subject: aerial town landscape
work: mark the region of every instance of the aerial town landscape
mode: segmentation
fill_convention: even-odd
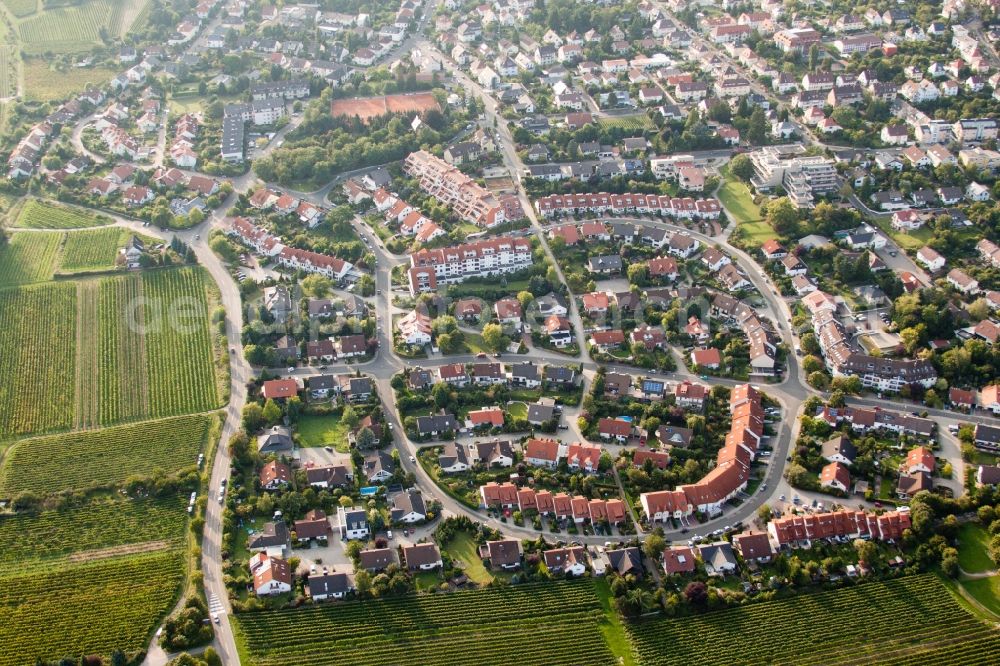
[[[1000,655],[1000,0],[594,0],[0,0],[0,344],[0,666],[404,665],[998,664]]]

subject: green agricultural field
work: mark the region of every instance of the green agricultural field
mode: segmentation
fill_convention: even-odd
[[[18,440],[7,452],[0,470],[0,492],[10,497],[25,490],[42,494],[71,489],[81,489],[97,485],[119,485],[132,475],[147,476],[159,470],[169,474],[196,465],[198,454],[206,449],[214,417],[210,415],[194,415],[94,430]]]
[[[643,621],[627,625],[640,664],[670,665],[731,664],[736,654],[741,664],[846,664],[981,663],[969,659],[996,652],[1000,645],[1000,633],[967,613],[934,575],[928,574],[889,581],[859,584],[855,587],[761,603],[691,617]],[[919,622],[907,622],[904,618],[919,618]]]
[[[16,46],[4,44],[0,46],[0,97],[12,97],[17,94],[18,64],[19,61]]]
[[[38,0],[3,0],[3,3],[11,14],[18,18],[27,16],[35,12],[38,7]]]
[[[644,113],[628,116],[619,116],[601,117],[596,120],[601,127],[610,129],[615,128],[619,128],[625,130],[648,130],[655,129],[655,126],[650,118]]]
[[[128,230],[116,227],[79,231],[66,234],[58,269],[62,273],[76,273],[114,269],[120,251],[133,234]],[[148,246],[157,242],[156,239],[140,236],[141,240]]]
[[[28,284],[50,280],[53,275],[61,239],[60,234],[16,232],[9,235],[6,244],[0,237],[0,287]]]
[[[299,437],[300,445],[304,447],[317,447],[330,445],[340,452],[348,452],[350,448],[347,438],[349,430],[348,426],[340,421],[339,415],[301,415],[296,425],[296,432]]]
[[[394,664],[504,666],[512,663],[557,665],[584,664],[591,666],[619,663],[603,641],[600,629],[604,616],[592,582],[552,583],[339,604],[320,605],[288,611],[268,611],[243,614],[233,617],[243,664],[276,666],[286,664],[339,665],[364,664],[370,666]]]
[[[66,378],[74,376],[75,354],[75,318],[71,315],[76,309],[76,290],[73,284],[46,284],[12,289],[0,289],[0,359],[0,440],[6,436],[63,429],[70,427],[73,415],[73,389]]]
[[[93,215],[81,210],[53,204],[43,201],[33,199],[26,202],[19,212],[13,226],[19,228],[50,229],[69,229],[93,227],[105,225],[111,222],[109,218]]]
[[[102,34],[112,38],[120,36],[131,27],[134,20],[143,10],[146,0],[88,0],[82,4],[60,7],[49,7],[37,15],[19,22],[19,32],[23,50],[29,54],[38,55],[48,53],[75,53],[89,50],[94,46],[105,43]]]
[[[184,579],[183,553],[177,550],[146,555],[96,560],[90,563],[7,577],[0,579],[0,605],[4,610],[4,620],[0,625],[0,666],[23,666],[41,659],[48,663],[71,655],[78,664],[81,655],[100,654],[107,656],[114,650],[135,651],[146,648],[153,629],[173,606]]]
[[[171,498],[134,500],[99,498],[72,509],[42,512],[36,515],[26,514],[0,517],[0,539],[5,544],[0,553],[0,577],[33,570],[46,569],[73,561],[84,561],[80,553],[99,555],[124,554],[144,548],[160,550],[182,545],[185,534],[186,516],[186,497],[176,496]]]
[[[988,552],[989,535],[983,527],[974,523],[966,523],[961,526],[959,534],[959,565],[965,573],[980,573],[994,569],[995,565]]]
[[[201,267],[148,272],[143,274],[143,294],[149,306],[144,309],[146,373],[151,416],[167,416],[212,410],[221,406],[214,366],[213,347],[209,327],[209,292],[216,287]]]
[[[100,422],[105,425],[146,417],[160,417],[213,410],[220,406],[208,320],[208,278],[201,268],[178,268],[104,279],[100,285],[99,320],[99,341],[93,350],[99,362],[99,400]]]
[[[64,99],[68,96],[84,91],[88,85],[105,86],[118,72],[112,69],[97,67],[88,68],[68,67],[61,69],[54,69],[49,60],[38,57],[25,59],[22,63],[25,89],[24,93],[27,101],[43,102]]]

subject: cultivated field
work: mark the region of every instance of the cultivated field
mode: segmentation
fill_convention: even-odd
[[[127,230],[115,227],[74,232],[66,234],[58,269],[62,273],[74,273],[109,270],[115,267],[115,262],[120,250],[133,234]],[[157,242],[152,239],[142,238],[147,244]]]
[[[591,582],[530,585],[426,596],[316,606],[304,609],[243,614],[233,617],[245,664],[263,665],[322,664],[364,664],[373,666],[406,663],[457,666],[465,664],[506,666],[513,663],[558,665],[580,664],[597,665],[618,663],[602,639],[599,623],[604,615]]]
[[[14,289],[0,290],[0,366],[0,439],[5,436],[70,428],[73,415],[73,391],[67,378],[74,376],[75,354],[75,325],[76,289],[74,284],[47,284]],[[31,234],[32,238],[50,234]],[[4,265],[0,254],[0,271]]]
[[[63,99],[69,95],[84,91],[88,84],[102,86],[118,73],[114,70],[99,67],[89,68],[69,67],[61,70],[53,69],[47,59],[37,57],[24,60],[22,66],[24,73],[25,98],[29,101],[43,102]]]
[[[75,209],[33,199],[26,202],[19,212],[13,226],[20,228],[51,229],[69,229],[93,227],[109,224],[111,220],[105,217],[100,217]]]
[[[209,415],[194,415],[132,424],[104,429],[70,433],[20,440],[9,449],[0,468],[0,491],[7,497],[23,491],[47,493],[70,489],[81,489],[96,485],[120,484],[132,475],[149,476],[159,469],[168,474],[196,465],[197,455],[205,449],[213,418]]]
[[[186,497],[176,497],[161,499],[96,499],[81,506],[59,511],[45,511],[36,515],[6,516],[0,519],[0,538],[5,546],[0,552],[0,577],[55,566],[66,562],[66,557],[78,552],[97,551],[109,552],[113,548],[153,542],[166,547],[182,545],[186,521]]]
[[[35,12],[38,6],[38,0],[3,0],[3,4],[7,7],[8,11],[16,17],[20,18],[31,14]]]
[[[47,8],[36,16],[20,21],[19,32],[23,48],[28,54],[59,53],[73,53],[88,50],[95,45],[103,43],[101,32],[112,38],[119,36],[130,27],[136,15],[141,11],[146,0],[89,0],[79,5]]]
[[[35,663],[40,658],[49,661],[71,656],[77,664],[81,655],[107,654],[116,649],[131,651],[145,648],[155,625],[172,607],[184,578],[183,554],[178,550],[145,555],[108,559],[41,572],[0,578],[0,605],[4,610],[4,621],[0,623],[0,666],[22,666]]]
[[[105,279],[101,281],[99,312],[99,343],[94,350],[101,364],[99,397],[100,422],[106,425],[144,417],[159,417],[212,410],[220,405],[213,366],[212,345],[208,329],[207,280],[202,269],[181,268]]]
[[[0,45],[0,97],[12,97],[16,95],[17,91],[17,81],[18,75],[17,71],[18,57],[15,45]]]
[[[397,94],[364,98],[342,99],[331,101],[331,115],[336,116],[356,116],[362,121],[392,113],[421,113],[432,110],[441,110],[439,105],[431,92]]]
[[[149,304],[144,313],[147,331],[145,336],[147,379],[151,416],[167,416],[212,410],[221,406],[214,369],[212,345],[209,328],[208,292],[210,279],[202,268],[183,268],[174,270],[143,273],[143,292]]]
[[[884,583],[873,582],[850,588],[757,604],[685,618],[653,620],[626,625],[640,663],[661,665],[730,664],[735,660],[747,664],[813,664],[827,666],[838,664],[963,664],[982,663],[985,656],[998,654],[1000,634],[963,610],[937,578],[930,574],[903,578]]]
[[[0,238],[0,287],[28,284],[50,280],[53,275],[61,238],[60,234],[38,233],[23,233],[11,233],[6,245]]]

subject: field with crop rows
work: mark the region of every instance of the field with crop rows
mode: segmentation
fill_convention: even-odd
[[[132,232],[116,227],[71,232],[66,234],[59,263],[59,272],[64,273],[75,273],[106,270],[114,268],[119,251],[131,237]],[[154,239],[142,239],[148,243]]]
[[[740,663],[815,665],[887,663],[976,663],[990,652],[969,651],[974,645],[995,651],[1000,642],[1000,634],[964,611],[936,577],[929,574],[859,585],[855,587],[751,605],[692,617],[644,621],[626,625],[641,664],[653,665],[731,664],[735,657]]]
[[[17,91],[17,69],[18,57],[15,45],[0,45],[0,97],[12,97],[16,95]]]
[[[98,320],[99,294],[99,282],[94,279],[77,282],[76,347],[74,429],[86,429],[95,428],[100,425],[100,368],[98,334],[95,324]]]
[[[598,124],[605,128],[619,128],[625,130],[639,130],[654,129],[655,127],[653,123],[645,113],[631,116],[614,116],[602,117],[598,119]]]
[[[73,208],[55,205],[42,201],[31,199],[25,203],[19,212],[13,227],[24,228],[49,229],[68,229],[92,227],[106,225],[112,221],[108,218],[101,218]]]
[[[103,27],[106,34],[113,37],[120,35],[124,6],[129,0],[91,0],[80,5],[45,9],[42,13],[20,22],[19,29],[23,49],[29,54],[58,53],[71,53],[88,50],[93,46],[102,42],[100,33]]]
[[[9,497],[25,490],[42,493],[100,485],[120,484],[133,475],[150,475],[159,468],[168,474],[196,464],[198,454],[204,450],[213,417],[209,415],[192,415],[149,422],[144,422],[101,429],[19,440],[7,452],[0,470],[0,491]]]
[[[102,279],[99,288],[98,326],[99,343],[92,351],[99,366],[99,403],[100,422],[105,425],[140,418],[149,412],[145,356],[146,336],[142,335],[140,327],[143,321],[142,289],[143,281],[139,274],[131,274],[126,276]]]
[[[73,389],[66,377],[73,377],[75,361],[75,324],[76,290],[73,284],[46,284],[13,289],[0,290],[0,378],[0,437],[68,428],[72,424],[73,408]]]
[[[45,511],[35,515],[0,516],[0,542],[5,545],[0,551],[0,577],[60,564],[70,555],[90,551],[103,551],[110,554],[112,548],[149,542],[162,542],[162,547],[175,547],[183,544],[186,522],[186,497],[177,496],[169,498],[127,499],[98,498],[81,506],[59,511]]]
[[[36,659],[56,660],[71,655],[78,664],[80,656],[93,653],[106,655],[116,648],[126,651],[144,649],[156,624],[171,609],[183,579],[184,566],[182,553],[176,550],[126,558],[115,558],[41,572],[0,578],[0,608],[5,609],[0,627],[0,666],[22,666],[36,663]]]
[[[3,0],[3,3],[13,16],[20,18],[31,14],[35,12],[38,6],[38,0]]]
[[[564,664],[613,664],[617,662],[604,642],[598,625],[603,615],[592,582],[577,582],[519,586],[435,595],[315,606],[302,609],[241,614],[234,618],[248,664],[273,666],[299,664],[364,664],[373,666],[407,663],[426,665],[507,665],[512,663],[557,665]]]
[[[209,326],[208,296],[209,278],[202,268],[181,268],[172,270],[143,273],[143,291],[147,304],[144,310],[146,329],[145,342],[148,391],[151,416],[166,416],[211,410],[220,406]]]
[[[6,244],[0,244],[0,287],[27,284],[49,280],[53,275],[61,239],[60,234],[38,233],[22,233],[12,233]]]

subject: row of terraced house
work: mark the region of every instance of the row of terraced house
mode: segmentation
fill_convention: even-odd
[[[643,493],[640,497],[640,503],[649,521],[662,522],[672,519],[678,520],[691,515],[696,511],[712,515],[720,513],[725,502],[737,496],[747,485],[750,467],[764,434],[764,416],[760,393],[747,383],[734,388],[730,396],[731,426],[723,447],[718,453],[716,466],[697,482],[679,486],[675,489]]]
[[[280,265],[293,270],[300,270],[310,273],[317,273],[337,281],[350,280],[358,276],[358,272],[352,264],[335,257],[307,250],[286,246],[279,237],[273,235],[266,230],[253,224],[249,219],[242,217],[230,218],[226,233],[235,238],[258,254],[272,259]]]
[[[534,205],[539,214],[549,218],[564,215],[576,215],[588,213],[600,214],[611,213],[618,215],[629,213],[642,214],[650,214],[681,219],[719,219],[722,207],[716,198],[696,199],[689,197],[673,197],[651,194],[631,193],[619,194],[599,193],[587,194],[580,194],[551,195],[537,199]]]

